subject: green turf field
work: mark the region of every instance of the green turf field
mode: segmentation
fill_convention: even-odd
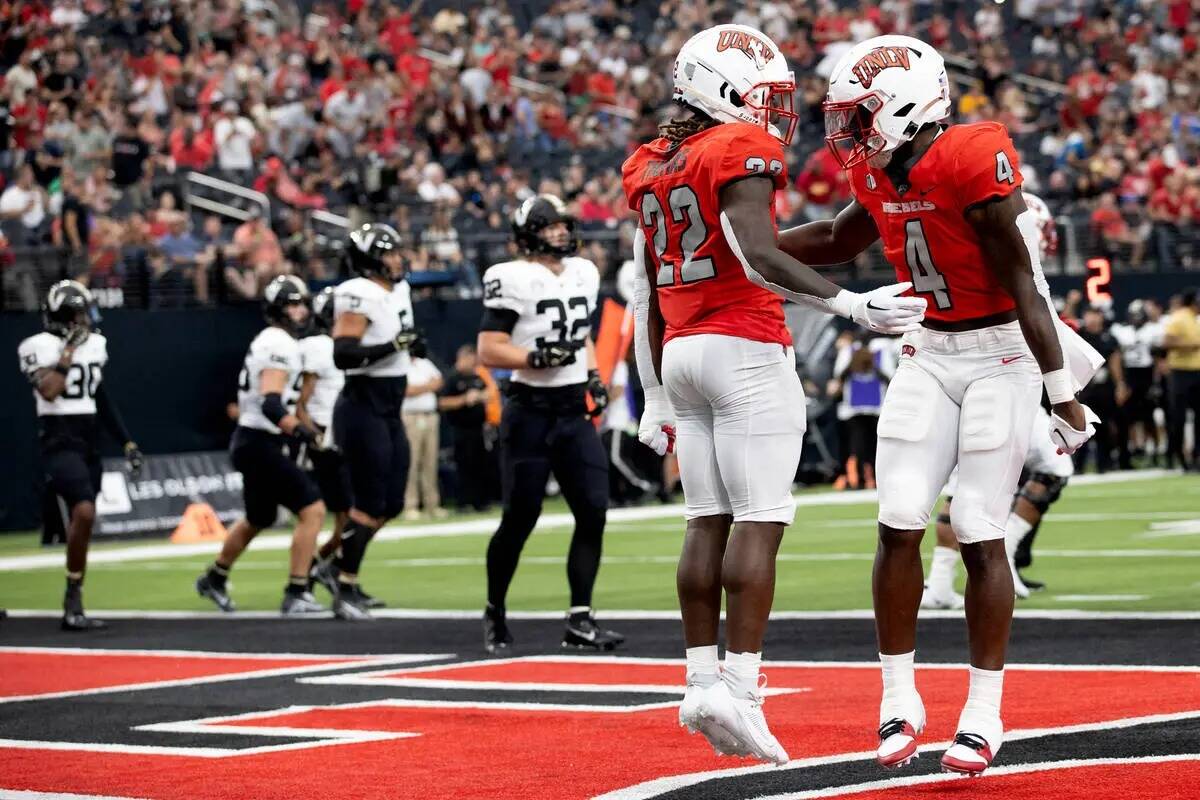
[[[1020,608],[1119,610],[1200,610],[1200,479],[1184,476],[1069,487],[1044,521],[1029,574],[1048,583],[1048,590],[1018,604]],[[782,548],[775,608],[781,610],[863,609],[871,607],[869,580],[875,533],[874,503],[802,506]],[[363,585],[394,608],[477,609],[483,605],[485,533],[374,542],[363,572]],[[610,523],[595,604],[601,609],[675,609],[674,568],[683,526],[681,517]],[[212,556],[187,555],[112,563],[94,563],[90,570],[85,594],[90,609],[211,610],[211,604],[195,596],[191,583]],[[569,528],[540,528],[528,542],[510,597],[510,609],[559,610],[567,604],[565,566]],[[233,570],[233,594],[241,609],[276,609],[286,574],[285,550],[255,550],[253,546]],[[0,608],[54,608],[61,602],[62,566],[6,571],[0,578]],[[43,553],[32,535],[0,536],[0,565],[10,556]],[[102,545],[93,552],[133,547],[146,542]],[[925,537],[926,552],[933,547],[932,529]],[[1188,520],[1195,521],[1191,528],[1177,524]]]

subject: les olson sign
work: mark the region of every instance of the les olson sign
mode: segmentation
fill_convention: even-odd
[[[189,504],[200,502],[209,504],[224,525],[234,521],[242,514],[242,476],[232,468],[228,454],[223,451],[147,456],[141,472],[137,477],[130,475],[123,459],[105,459],[100,495],[97,499],[98,518],[95,534],[114,536],[167,534],[175,529]]]

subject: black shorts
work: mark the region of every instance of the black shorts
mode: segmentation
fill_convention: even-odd
[[[376,413],[372,404],[355,400],[343,393],[335,404],[333,420],[334,440],[348,467],[354,507],[373,518],[390,519],[403,510],[410,458],[409,444],[399,413],[384,415]]]
[[[43,454],[43,462],[47,485],[56,494],[63,499],[69,510],[81,502],[94,502],[100,490],[102,470],[99,454],[93,450],[70,448],[58,448]]]
[[[519,402],[511,402],[504,408],[499,433],[503,500],[505,508],[541,506],[547,480],[552,471],[565,498],[573,510],[584,506],[606,509],[608,504],[608,457],[594,424],[579,412],[563,414]]]
[[[353,505],[353,497],[349,469],[342,454],[336,450],[310,450],[308,454],[312,465],[311,474],[319,488],[327,509],[332,512],[347,512]]]
[[[281,505],[295,513],[320,500],[321,496],[315,483],[285,452],[285,438],[280,435],[239,426],[235,431],[230,448],[232,464],[243,476],[243,494],[246,517],[249,523],[256,528],[266,528],[274,523],[277,515],[277,507]]]

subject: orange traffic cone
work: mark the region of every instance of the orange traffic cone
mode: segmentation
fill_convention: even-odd
[[[169,539],[173,543],[188,543],[214,541],[223,541],[229,534],[217,516],[212,506],[206,503],[193,503],[188,505],[179,524]]]

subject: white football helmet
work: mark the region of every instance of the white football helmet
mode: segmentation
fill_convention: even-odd
[[[872,38],[854,46],[839,60],[831,75],[827,97],[823,106],[826,122],[826,142],[842,166],[847,169],[879,154],[889,152],[912,139],[923,126],[946,118],[951,110],[948,83],[943,57],[928,44],[908,36],[886,35]]]
[[[790,143],[798,123],[798,116],[794,110],[795,79],[779,49],[769,37],[755,29],[744,25],[722,24],[705,30],[695,35],[684,44],[675,60],[673,76],[673,98],[721,122],[745,122],[762,127],[785,144]]]
[[[1055,220],[1052,213],[1046,204],[1040,197],[1028,192],[1023,192],[1022,196],[1028,209],[1033,213],[1037,226],[1039,236],[1040,254],[1042,260],[1058,251],[1058,239]]]

